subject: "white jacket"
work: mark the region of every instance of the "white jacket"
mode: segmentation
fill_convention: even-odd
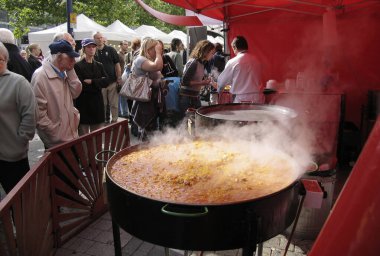
[[[231,85],[230,93],[237,95],[253,93],[257,93],[260,91],[261,81],[261,65],[256,57],[252,54],[246,51],[243,51],[238,53],[235,57],[231,59],[227,62],[224,70],[219,76],[217,81],[218,87],[218,92],[222,91],[226,85]]]

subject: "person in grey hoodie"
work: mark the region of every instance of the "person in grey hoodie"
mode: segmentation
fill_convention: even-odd
[[[34,137],[36,127],[35,114],[35,97],[32,89],[28,81],[23,76],[7,70],[7,62],[9,58],[9,54],[4,44],[0,43],[0,142],[0,182],[6,193],[9,193],[12,189],[30,169],[28,158],[29,141]]]

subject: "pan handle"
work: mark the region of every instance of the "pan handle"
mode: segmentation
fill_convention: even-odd
[[[161,208],[161,212],[168,215],[179,217],[198,217],[203,216],[207,214],[208,214],[208,209],[206,206],[204,207],[202,212],[195,212],[191,213],[187,212],[177,212],[169,210],[168,208],[170,205],[171,204],[166,204]]]
[[[98,162],[107,164],[106,163],[108,162],[108,160],[104,160],[99,158],[99,155],[107,153],[112,153],[112,155],[118,152],[114,151],[115,150],[101,150],[103,151],[99,151],[95,156],[95,160]]]

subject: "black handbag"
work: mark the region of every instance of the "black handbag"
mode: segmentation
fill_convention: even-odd
[[[175,65],[169,56],[165,55],[163,55],[163,61],[164,63],[163,68],[161,72],[164,77],[178,77],[178,72],[175,66]]]

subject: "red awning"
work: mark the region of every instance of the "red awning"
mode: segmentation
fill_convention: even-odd
[[[367,0],[342,0],[338,1],[334,0],[256,0],[252,1],[246,0],[232,0],[228,1],[222,0],[204,0],[200,1],[196,0],[164,0],[164,1],[184,8],[216,19],[228,21],[245,18],[245,17],[263,13],[273,12],[277,14],[280,12],[287,12],[303,14],[314,16],[322,16],[327,8],[332,8],[346,12],[368,7],[379,3],[379,1]]]
[[[154,9],[145,4],[142,0],[135,0],[139,5],[152,15],[157,18],[165,22],[176,25],[183,26],[202,26],[202,22],[195,16],[188,16],[172,15],[157,11]]]

